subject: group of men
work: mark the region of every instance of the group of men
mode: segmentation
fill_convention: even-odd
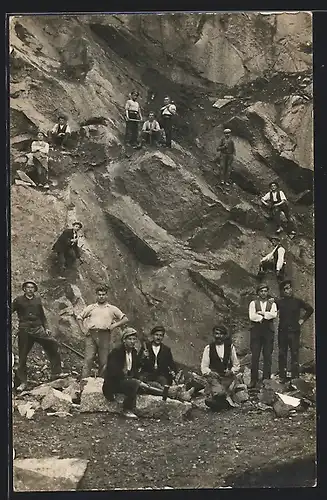
[[[125,395],[123,406],[125,417],[135,418],[135,408],[137,395],[143,393],[175,398],[188,402],[199,390],[204,389],[207,396],[206,403],[211,409],[221,409],[226,402],[235,407],[243,400],[239,398],[246,389],[240,371],[240,364],[230,334],[224,325],[219,325],[213,328],[213,341],[204,348],[200,367],[201,375],[189,371],[185,384],[178,384],[177,367],[170,348],[163,343],[165,328],[160,325],[153,328],[146,342],[139,338],[136,329],[129,327],[124,329],[119,346],[115,347],[112,341],[112,333],[116,328],[125,326],[128,321],[126,314],[107,301],[107,288],[103,286],[96,289],[96,302],[87,306],[76,318],[85,342],[85,350],[82,378],[90,377],[94,359],[98,355],[99,375],[104,378],[103,393],[108,400],[112,401],[119,392]],[[313,308],[302,300],[293,296],[291,280],[284,280],[281,284],[281,297],[277,300],[269,296],[269,287],[262,283],[257,287],[257,298],[249,303],[249,318],[251,325],[250,347],[252,355],[250,390],[259,384],[259,358],[263,350],[263,379],[270,379],[274,338],[274,319],[279,315],[278,337],[279,353],[279,377],[283,383],[287,380],[287,354],[289,348],[291,355],[291,378],[299,378],[299,354],[301,331],[301,325],[313,314]],[[34,281],[27,281],[22,284],[23,295],[16,297],[12,305],[12,311],[17,313],[19,322],[18,333],[19,364],[16,373],[19,382],[18,391],[26,390],[27,376],[26,363],[28,354],[35,342],[39,343],[44,349],[50,360],[52,378],[68,376],[61,371],[61,361],[57,341],[51,336],[41,300],[36,294],[38,287]],[[141,345],[140,351],[136,351],[137,340]]]
[[[168,95],[164,99],[164,104],[160,109],[160,118],[158,122],[155,118],[155,114],[151,111],[148,116],[148,119],[144,121],[141,133],[141,144],[139,141],[139,123],[143,120],[141,108],[138,101],[139,93],[136,91],[132,91],[129,98],[126,103],[125,108],[126,129],[125,138],[125,143],[135,148],[141,147],[142,144],[146,144],[155,146],[162,142],[162,132],[164,132],[165,140],[164,145],[169,148],[171,148],[172,134],[174,118],[177,112],[176,106]]]

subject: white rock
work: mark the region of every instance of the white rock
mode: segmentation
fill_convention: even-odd
[[[55,389],[51,388],[49,392],[42,401],[41,406],[43,410],[52,409],[56,411],[64,411],[68,412],[72,407],[72,401],[71,397],[67,394],[63,394],[63,393]]]

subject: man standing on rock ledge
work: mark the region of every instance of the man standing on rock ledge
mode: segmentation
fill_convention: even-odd
[[[263,349],[263,379],[270,379],[271,373],[272,356],[274,339],[274,326],[273,321],[277,316],[277,308],[274,299],[268,299],[269,287],[263,283],[258,286],[256,291],[258,296],[256,300],[251,301],[249,305],[249,318],[251,322],[251,328],[250,347],[252,356],[251,367],[251,380],[249,388],[255,388],[258,382],[259,361],[261,352]]]
[[[230,182],[230,177],[232,166],[233,159],[235,154],[235,145],[233,140],[231,137],[231,129],[228,128],[224,129],[224,135],[221,139],[216,150],[220,153],[218,158],[219,160],[221,171],[221,184],[225,184],[228,186]]]
[[[18,334],[19,365],[16,372],[16,376],[20,380],[20,384],[16,390],[20,392],[25,390],[27,386],[27,369],[26,367],[27,357],[35,342],[41,345],[50,360],[52,379],[60,378],[68,375],[65,373],[61,372],[61,360],[57,343],[51,336],[40,297],[34,296],[38,289],[37,285],[34,281],[28,280],[23,283],[22,288],[24,294],[15,298],[12,305],[12,313],[17,312],[19,321]]]
[[[90,376],[91,370],[96,353],[98,353],[99,367],[99,375],[103,376],[111,343],[111,334],[114,329],[123,325],[128,322],[127,316],[117,307],[108,303],[107,298],[107,288],[103,286],[99,286],[96,290],[97,302],[86,307],[76,318],[82,332],[85,336],[85,351],[84,364],[82,374],[82,379]]]
[[[165,130],[165,146],[171,149],[172,133],[173,121],[176,114],[176,106],[168,95],[164,99],[164,106],[160,110],[160,116],[161,114],[160,123],[161,127]]]

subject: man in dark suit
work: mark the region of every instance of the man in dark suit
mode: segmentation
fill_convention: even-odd
[[[151,340],[145,344],[145,346],[141,351],[141,379],[150,382],[157,382],[162,386],[171,385],[176,375],[176,366],[172,354],[171,349],[163,343],[165,332],[165,328],[162,326],[156,326],[151,330],[150,335]]]
[[[108,355],[106,368],[104,374],[104,381],[102,389],[104,395],[107,400],[112,401],[115,399],[115,395],[121,393],[125,395],[123,406],[123,415],[128,418],[137,418],[134,412],[136,405],[137,394],[141,392],[156,395],[163,395],[163,390],[150,387],[139,379],[140,363],[140,358],[135,347],[137,339],[137,333],[135,329],[131,328],[127,328],[124,332],[122,338],[122,345],[113,349]]]
[[[78,233],[82,226],[82,222],[73,222],[72,228],[68,228],[63,231],[51,249],[57,254],[58,262],[60,269],[64,270],[71,267],[75,262],[78,258],[82,263],[81,258],[80,250],[78,246]]]

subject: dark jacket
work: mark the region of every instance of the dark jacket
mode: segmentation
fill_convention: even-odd
[[[107,397],[118,392],[118,387],[120,382],[126,378],[138,378],[139,374],[140,366],[140,357],[137,352],[135,348],[133,348],[132,353],[132,369],[126,374],[124,371],[126,351],[124,345],[114,348],[108,355],[105,373],[104,372],[103,394]]]
[[[217,150],[221,152],[223,154],[235,154],[235,145],[233,139],[229,138],[229,139],[224,138],[226,137],[222,137],[219,143]]]
[[[223,376],[225,369],[230,369],[232,365],[231,358],[231,340],[227,339],[224,343],[224,355],[223,360],[220,359],[217,353],[216,349],[216,345],[213,341],[209,346],[209,357],[210,361],[209,368],[214,371]]]
[[[74,231],[72,230],[74,229],[65,229],[59,237],[53,246],[52,249],[58,253],[63,253],[67,252],[67,250],[71,249],[75,252],[76,258],[80,258],[80,251],[77,245],[77,241],[72,244],[71,239],[72,241]]]
[[[305,322],[312,314],[313,310],[312,306],[301,299],[296,297],[283,297],[277,300],[276,302],[279,313],[279,324],[278,328],[279,332],[286,333],[299,333],[300,329],[299,320],[301,316],[301,310],[305,311],[305,312],[302,318]]]
[[[149,355],[148,359],[143,357],[143,348],[140,353],[141,358],[142,372],[153,374],[165,376],[169,381],[171,377],[170,373],[172,371],[176,372],[176,366],[172,354],[171,349],[167,346],[162,343],[157,357],[157,364],[159,368],[155,369],[155,355],[152,349],[152,343],[147,341],[146,345]]]

